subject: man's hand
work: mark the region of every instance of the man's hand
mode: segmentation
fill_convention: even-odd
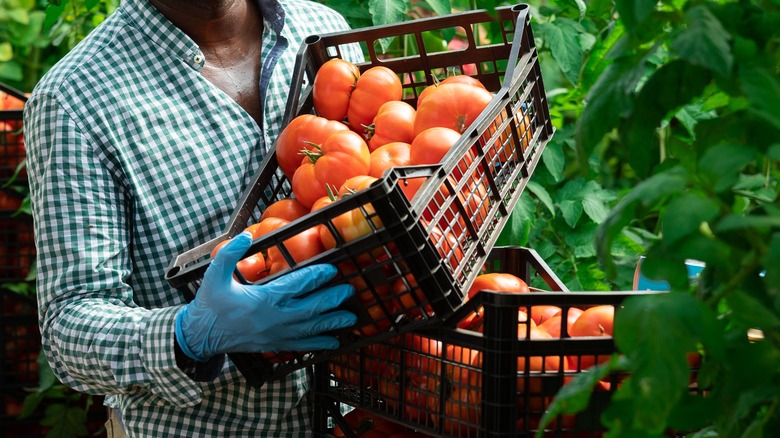
[[[340,342],[334,337],[321,334],[328,331],[353,326],[357,319],[353,313],[342,310],[333,310],[354,294],[354,288],[347,284],[330,287],[310,294],[306,294],[328,282],[338,273],[333,265],[315,265],[296,270],[264,285],[242,285],[232,278],[237,263],[253,243],[250,233],[242,233],[220,249],[206,271],[200,288],[194,300],[185,306],[176,316],[175,333],[177,341],[186,355],[198,361],[205,361],[214,355],[232,352],[303,351],[338,348]]]

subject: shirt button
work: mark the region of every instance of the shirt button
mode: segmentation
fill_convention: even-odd
[[[204,59],[202,55],[199,54],[194,56],[193,60],[196,64],[200,64],[202,63]]]

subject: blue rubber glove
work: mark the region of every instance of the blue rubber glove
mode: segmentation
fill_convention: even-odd
[[[237,263],[252,244],[252,236],[246,232],[237,236],[220,249],[205,272],[202,284],[194,300],[177,313],[175,321],[176,340],[184,353],[192,359],[203,362],[215,355],[232,352],[303,351],[338,348],[339,342],[335,337],[320,334],[327,331],[348,327],[356,324],[356,315],[343,309],[330,312],[354,294],[354,288],[348,284],[333,286],[303,297],[307,293],[321,286],[333,278],[338,271],[334,266],[325,264],[301,268],[263,285],[244,285],[234,280],[233,275]]]

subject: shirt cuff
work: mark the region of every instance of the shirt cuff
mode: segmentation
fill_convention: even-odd
[[[182,306],[174,306],[166,308],[153,310],[150,315],[143,342],[144,363],[151,378],[151,391],[168,402],[182,406],[194,406],[202,401],[203,393],[199,381],[210,380],[204,377],[216,378],[225,360],[225,355],[215,356],[206,362],[198,363],[194,361],[192,369],[182,369],[177,365],[175,339],[174,331],[176,314]]]

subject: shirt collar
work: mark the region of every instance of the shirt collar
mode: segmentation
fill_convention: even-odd
[[[200,70],[205,63],[205,59],[198,45],[186,34],[175,26],[158,11],[146,0],[124,0],[122,7],[128,18],[128,22],[132,23],[156,45],[163,50],[171,53],[180,58],[194,69]],[[278,36],[282,34],[284,27],[285,13],[283,8],[278,0],[256,0],[264,19],[264,25]]]

